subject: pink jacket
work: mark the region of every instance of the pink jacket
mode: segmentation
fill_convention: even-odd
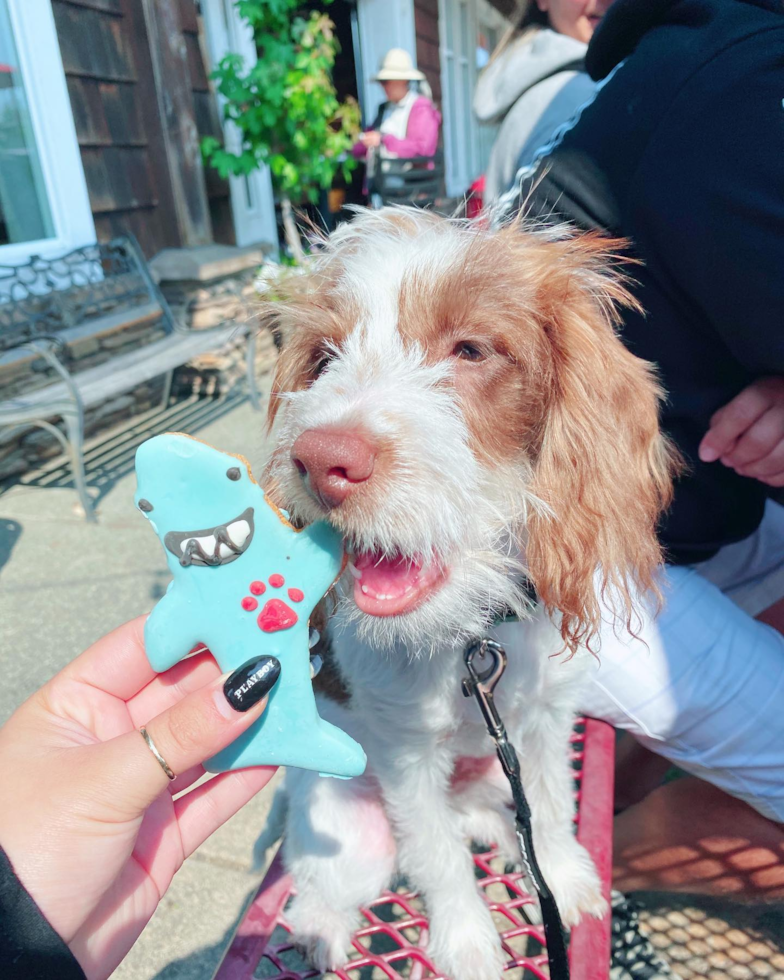
[[[420,156],[433,156],[437,147],[441,115],[430,99],[421,95],[411,108],[405,138],[401,140],[390,134],[382,135],[382,144],[399,158],[408,158]],[[352,153],[357,159],[366,156],[367,149],[360,141],[352,147]]]

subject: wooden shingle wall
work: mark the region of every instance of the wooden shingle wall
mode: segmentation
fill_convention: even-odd
[[[441,72],[439,48],[439,21],[438,0],[414,0],[417,66],[425,74],[433,93],[433,100],[440,106],[442,97],[441,86]]]
[[[221,140],[223,136],[217,102],[208,79],[208,54],[194,0],[180,0],[184,39],[186,44],[196,120],[199,136],[213,136]],[[231,205],[229,183],[220,177],[214,168],[205,165],[205,178],[214,240],[219,243],[234,245],[236,241]]]
[[[166,246],[180,244],[170,186],[141,0],[53,0],[53,10],[97,234],[101,241],[129,231],[136,235],[148,256]]]
[[[148,258],[166,247],[186,244],[178,219],[165,141],[147,26],[142,0],[51,0],[97,234],[101,241],[128,232],[135,234]],[[210,116],[210,93],[202,53],[195,0],[177,0],[199,135],[212,134],[219,125],[214,108]],[[228,188],[225,183],[208,177],[222,232],[220,241],[230,241],[233,234],[229,208],[227,221]]]

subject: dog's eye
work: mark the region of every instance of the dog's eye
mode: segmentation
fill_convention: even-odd
[[[318,378],[326,369],[333,359],[334,355],[331,352],[320,350],[314,359],[314,363],[311,369],[311,375],[314,380]]]
[[[463,360],[474,361],[480,361],[485,360],[486,356],[484,352],[476,345],[467,341],[461,341],[456,344],[452,351],[452,356]]]

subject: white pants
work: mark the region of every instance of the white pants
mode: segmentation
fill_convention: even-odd
[[[784,596],[784,508],[769,501],[761,527],[749,539],[721,550],[714,558],[698,566],[665,568],[665,606],[656,619],[646,620],[639,639],[615,635],[610,624],[604,629],[600,653],[584,698],[583,712],[630,732],[646,747],[746,802],[771,820],[784,821],[784,636],[751,618]]]

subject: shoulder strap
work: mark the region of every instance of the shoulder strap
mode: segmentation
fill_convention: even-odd
[[[385,111],[389,103],[385,101],[381,103],[379,107],[376,115],[370,128],[372,130],[379,130],[383,117]]]
[[[557,66],[537,80],[537,85],[544,81],[561,73],[569,71],[585,72],[585,63],[584,58],[579,58],[571,62]]]

